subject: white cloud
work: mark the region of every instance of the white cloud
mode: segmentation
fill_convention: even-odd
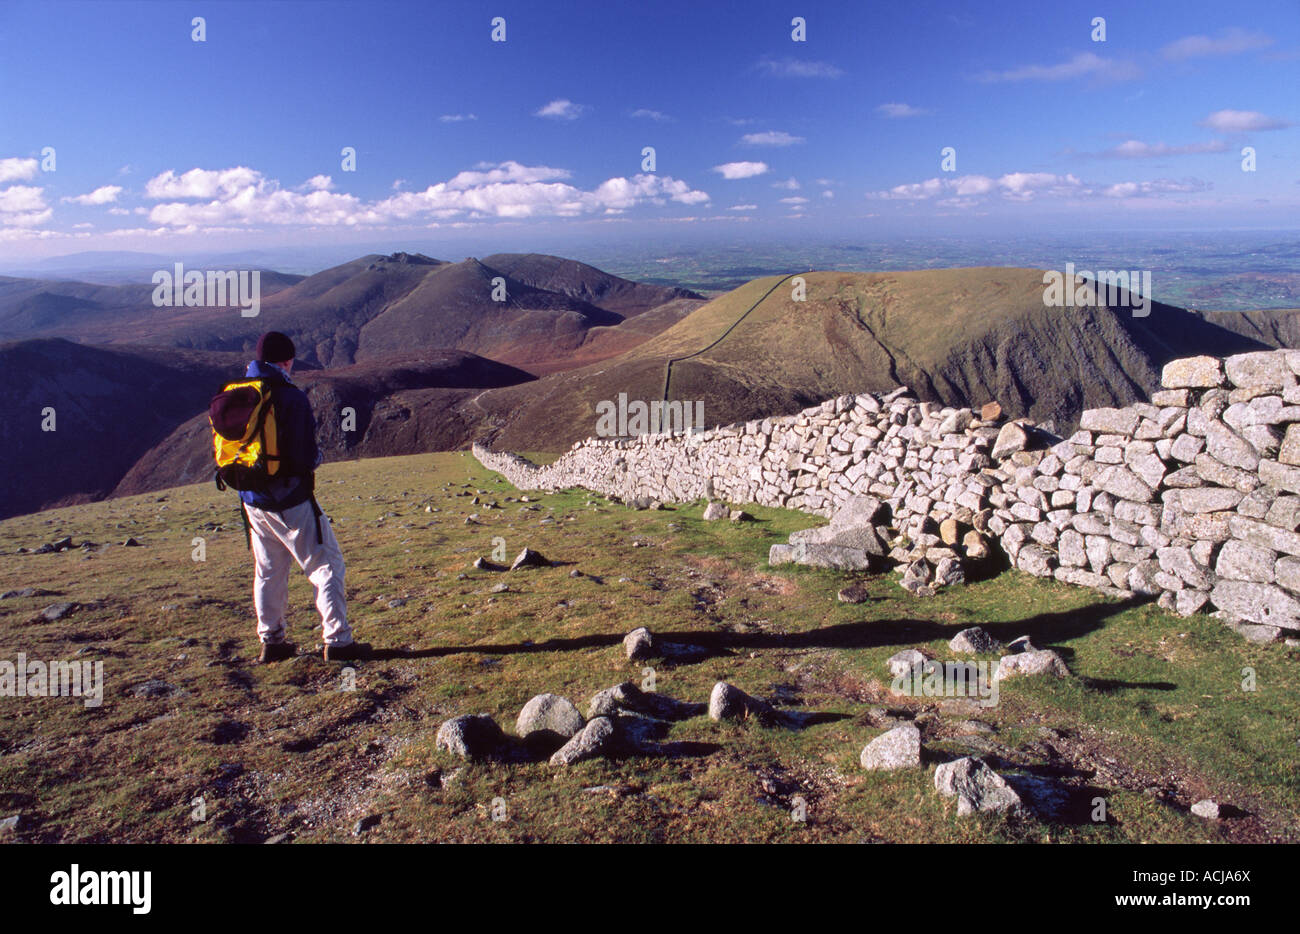
[[[1118,183],[1105,187],[1101,193],[1104,197],[1117,198],[1150,197],[1162,194],[1176,194],[1202,192],[1210,189],[1211,185],[1207,182],[1195,179],[1188,179],[1180,181],[1165,179],[1157,179],[1152,181]]]
[[[816,61],[801,60],[789,58],[779,59],[764,58],[759,62],[757,67],[766,74],[781,77],[800,77],[835,78],[842,75],[843,71],[837,67],[828,63]]]
[[[35,177],[39,169],[39,161],[33,158],[6,158],[0,160],[0,183],[21,180],[29,180]]]
[[[32,186],[12,186],[0,191],[0,227],[29,228],[40,226],[51,218],[52,212],[45,203],[43,195],[43,188]]]
[[[740,142],[745,145],[764,146],[787,146],[806,142],[803,137],[795,136],[783,131],[768,131],[764,132],[747,134],[742,137]]]
[[[904,118],[929,114],[928,110],[917,108],[905,103],[894,102],[881,104],[876,108],[876,112],[882,116],[893,119]]]
[[[587,110],[585,106],[577,104],[567,99],[555,99],[546,104],[534,113],[535,116],[546,118],[562,120],[575,120]]]
[[[980,80],[987,82],[1013,82],[1029,80],[1044,81],[1056,81],[1087,77],[1103,78],[1110,80],[1130,80],[1140,76],[1141,71],[1135,64],[1102,58],[1091,51],[1076,54],[1070,61],[1052,65],[1027,65],[1003,71],[987,71],[978,76]]]
[[[798,205],[807,204],[809,199],[801,196],[790,196],[792,197],[781,198],[780,202],[785,204]]]
[[[1288,120],[1271,117],[1259,112],[1224,109],[1214,112],[1201,121],[1201,125],[1221,132],[1236,133],[1282,129],[1294,125]]]
[[[119,194],[124,190],[121,186],[106,185],[98,188],[89,193],[77,196],[66,197],[61,200],[66,202],[89,206],[95,206],[108,204],[116,202]]]
[[[722,164],[714,167],[712,171],[719,172],[725,179],[734,180],[748,178],[764,174],[769,171],[769,166],[763,162],[740,161]]]
[[[261,173],[246,167],[236,167],[218,171],[195,168],[178,177],[172,170],[168,170],[153,178],[146,184],[145,193],[147,197],[157,200],[172,198],[187,199],[197,199],[225,197],[246,189],[261,180]]]
[[[649,119],[658,122],[667,122],[672,120],[671,117],[659,111],[651,109],[641,108],[632,112],[630,116],[634,118]]]
[[[321,191],[326,191],[331,190],[335,187],[331,177],[323,174],[314,176],[306,181],[300,190]]]
[[[594,213],[617,214],[639,205],[704,204],[710,195],[670,176],[646,175],[609,178],[589,192],[559,180],[571,176],[568,170],[509,161],[497,164],[481,164],[420,191],[400,191],[378,202],[365,202],[354,196],[317,187],[309,191],[282,189],[278,183],[252,170],[213,172],[194,170],[178,177],[172,172],[163,173],[145,187],[157,190],[215,190],[214,199],[200,203],[172,202],[155,205],[149,212],[149,221],[170,229],[238,229],[252,225],[355,226],[412,222],[481,220],[487,218],[568,217]],[[235,176],[245,181],[241,188],[228,182]]]
[[[757,204],[738,204],[730,207],[726,210],[733,211],[752,211],[757,210]]]
[[[483,163],[476,164],[474,171],[461,171],[446,183],[447,187],[456,190],[472,188],[494,183],[515,183],[528,184],[569,178],[571,174],[568,170],[544,166],[526,166],[513,160],[509,160],[499,164]]]
[[[953,178],[932,178],[921,182],[899,185],[885,191],[869,192],[866,197],[879,200],[920,201],[934,200],[939,206],[963,209],[986,203],[988,197],[995,196],[1010,202],[1028,202],[1040,197],[1080,199],[1153,197],[1204,191],[1210,188],[1209,183],[1196,179],[1173,180],[1169,179],[1123,182],[1101,187],[1086,184],[1073,174],[1062,175],[1038,172],[1012,172],[996,178],[980,175],[970,175]]]
[[[1152,144],[1137,140],[1128,140],[1100,154],[1107,157],[1128,158],[1149,158],[1179,155],[1226,152],[1229,148],[1226,142],[1218,140],[1174,146],[1162,142]]]
[[[1231,55],[1264,48],[1273,44],[1273,39],[1261,32],[1254,32],[1234,27],[1223,31],[1215,38],[1203,35],[1192,35],[1183,37],[1168,44],[1161,49],[1162,56],[1169,60],[1182,60],[1199,57]]]
[[[772,187],[776,189],[787,190],[800,190],[801,186],[796,177],[791,177],[783,181],[779,181],[772,183]]]
[[[823,190],[821,193],[822,197],[826,199],[833,199],[835,195],[834,191],[828,190]]]
[[[478,119],[476,115],[472,113],[466,114],[444,114],[439,117],[440,122],[449,123],[458,122],[475,121]]]

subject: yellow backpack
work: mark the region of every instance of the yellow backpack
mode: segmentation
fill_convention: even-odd
[[[280,472],[280,460],[272,385],[263,379],[247,379],[230,383],[210,401],[209,421],[213,431],[213,450],[216,467],[215,482],[219,489],[231,488],[242,491],[265,492],[270,482]]]

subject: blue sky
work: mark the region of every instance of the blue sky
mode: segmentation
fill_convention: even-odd
[[[1300,204],[1300,2],[978,3],[655,2],[273,3],[270,2],[0,3],[0,251],[14,259],[94,250],[198,251],[264,246],[475,239],[633,241],[637,238],[861,237],[1056,232],[1066,229],[1295,228]],[[506,42],[491,41],[495,16],[505,17]],[[206,41],[193,42],[193,16],[205,17]],[[806,21],[806,42],[791,40],[795,16]],[[356,172],[341,166],[343,147],[356,150]],[[655,148],[655,171],[642,170],[645,146]],[[1244,147],[1254,148],[1255,171],[1242,171]],[[940,165],[945,146],[957,153],[953,172]],[[1097,16],[1105,17],[1105,42],[1092,40]],[[54,171],[44,169],[46,146],[54,148]]]

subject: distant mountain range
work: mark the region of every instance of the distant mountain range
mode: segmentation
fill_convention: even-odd
[[[1040,270],[995,267],[886,273],[809,272],[802,301],[780,277],[757,279],[709,302],[687,289],[632,282],[576,261],[538,254],[496,254],[452,263],[415,253],[369,254],[307,277],[265,273],[260,316],[242,319],[237,308],[153,308],[151,285],[102,285],[41,279],[0,278],[0,338],[24,338],[0,346],[0,384],[11,403],[0,415],[0,428],[12,442],[0,450],[0,468],[13,480],[0,490],[0,515],[207,479],[211,474],[206,404],[213,391],[242,372],[258,333],[273,328],[290,333],[300,349],[295,378],[311,396],[326,458],[374,456],[463,447],[475,439],[513,450],[556,451],[594,433],[601,401],[661,399],[668,362],[673,361],[669,398],[702,403],[708,426],[792,411],[834,395],[909,385],[923,397],[948,404],[977,405],[996,398],[1010,415],[1051,421],[1066,431],[1084,407],[1126,404],[1156,389],[1162,363],[1176,356],[1300,345],[1300,311],[1209,314],[1153,303],[1146,318],[1119,307],[1045,308]],[[48,405],[58,412],[57,432],[41,432],[41,412]],[[342,428],[346,409],[356,413],[354,431]]]

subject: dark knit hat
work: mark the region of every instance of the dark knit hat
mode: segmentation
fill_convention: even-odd
[[[296,354],[295,347],[291,339],[283,333],[275,331],[270,331],[263,334],[259,339],[256,345],[256,356],[259,361],[273,363],[283,363],[293,359]]]

